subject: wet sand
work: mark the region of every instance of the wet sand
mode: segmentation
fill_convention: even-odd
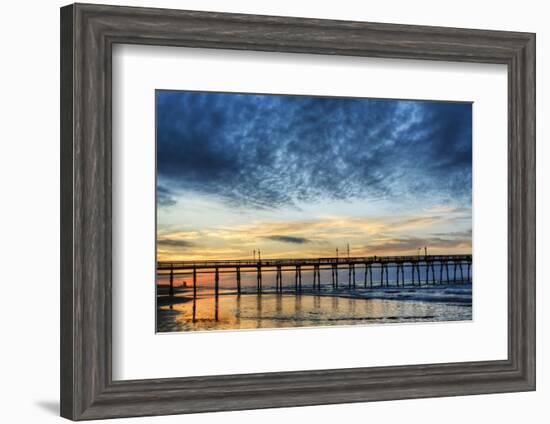
[[[436,292],[422,288],[410,290],[388,290],[385,294],[386,298],[376,291],[330,293],[264,293],[260,295],[253,293],[238,294],[230,290],[222,290],[218,297],[211,291],[199,292],[195,301],[191,290],[182,290],[172,299],[163,295],[159,297],[157,312],[157,332],[166,332],[273,328],[306,327],[344,325],[452,321],[472,320],[471,291],[470,285],[470,301],[464,301],[462,292],[454,297],[442,295],[440,290]],[[394,296],[410,296],[401,299]],[[452,293],[457,290],[450,287]]]

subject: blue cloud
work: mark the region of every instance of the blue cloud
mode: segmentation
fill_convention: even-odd
[[[157,202],[159,206],[172,206],[176,204],[177,202],[174,195],[169,189],[161,185],[157,184]]]
[[[293,96],[237,94],[169,91],[157,91],[157,157],[159,186],[173,191],[188,190],[217,196],[235,205],[276,208],[314,199],[372,199],[399,196],[435,196],[444,201],[471,202],[472,156],[472,109],[470,103]],[[161,191],[160,204],[168,205],[172,197]]]

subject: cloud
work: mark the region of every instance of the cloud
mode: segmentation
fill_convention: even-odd
[[[462,231],[456,231],[444,233],[434,233],[433,236],[440,237],[450,237],[461,238],[470,239],[471,241],[472,235],[472,229],[468,229],[470,230]]]
[[[399,237],[388,239],[380,239],[371,241],[368,245],[363,246],[362,250],[382,255],[385,254],[415,254],[419,248],[423,250],[425,246],[428,248],[428,254],[444,253],[448,251],[459,252],[471,252],[471,237],[455,237],[451,235],[450,237],[439,237],[435,236],[419,237]]]
[[[309,243],[312,241],[304,237],[291,236],[279,235],[271,235],[271,236],[264,237],[269,240],[281,242],[285,243],[298,244],[302,244]]]
[[[187,240],[177,239],[162,238],[157,240],[157,244],[159,247],[168,248],[172,247],[173,248],[186,248],[195,246],[195,243],[191,242]]]
[[[328,98],[305,96],[281,96],[159,91],[157,95],[157,155],[159,187],[169,187],[173,191],[193,191],[216,196],[236,207],[277,208],[311,201],[392,198],[401,201],[407,198],[437,197],[441,204],[454,203],[471,204],[471,119],[471,103]],[[161,192],[159,204],[170,204],[172,199]]]
[[[173,193],[168,189],[162,185],[158,185],[157,188],[157,204],[162,207],[166,207],[175,205],[177,202],[175,198]]]

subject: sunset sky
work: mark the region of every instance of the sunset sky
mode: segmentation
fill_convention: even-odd
[[[234,94],[177,91],[157,91],[157,255],[159,260],[252,259],[253,251],[261,250],[262,258],[333,257],[337,247],[343,256],[349,243],[352,256],[416,254],[419,247],[428,246],[428,253],[470,253],[472,233],[472,108],[470,103],[336,98],[328,97]]]

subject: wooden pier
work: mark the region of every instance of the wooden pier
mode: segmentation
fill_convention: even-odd
[[[414,256],[383,256],[332,258],[278,259],[244,260],[196,261],[157,262],[157,276],[167,276],[170,286],[170,296],[174,296],[174,277],[183,275],[192,276],[194,294],[196,298],[197,282],[197,274],[213,274],[215,294],[219,293],[220,274],[231,273],[235,275],[235,290],[240,294],[242,289],[241,276],[243,272],[256,274],[256,292],[260,294],[264,292],[262,271],[275,271],[275,292],[291,291],[300,292],[304,289],[306,283],[302,281],[302,271],[311,272],[313,277],[310,286],[311,290],[322,290],[321,271],[331,271],[330,285],[333,290],[357,288],[357,274],[363,274],[361,280],[363,288],[416,286],[426,285],[466,283],[471,281],[472,255],[416,255]],[[294,274],[294,284],[290,284],[285,288],[283,282],[283,273],[290,273]],[[347,271],[347,283],[342,283],[339,277],[342,271]],[[377,281],[373,281],[373,269],[378,270],[380,276]],[[405,269],[410,269],[410,280],[405,279]],[[390,281],[389,272],[395,268],[395,277]],[[436,265],[439,269],[439,273],[435,272]]]

